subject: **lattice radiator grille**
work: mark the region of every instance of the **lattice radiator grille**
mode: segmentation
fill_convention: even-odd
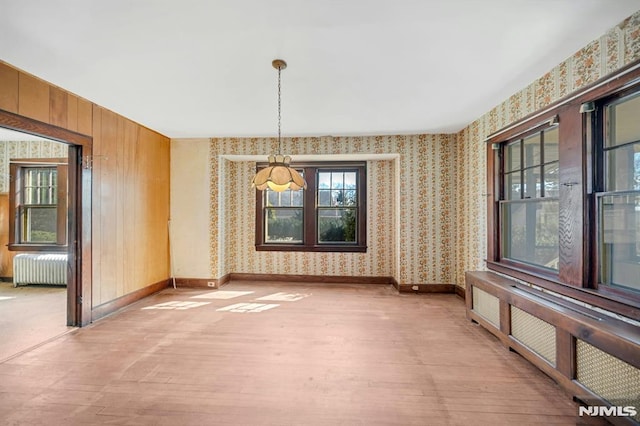
[[[556,330],[554,326],[516,307],[511,306],[511,334],[519,341],[555,366],[556,364]]]
[[[576,379],[593,392],[616,406],[634,406],[638,412],[634,419],[640,422],[640,370],[629,364],[581,340],[577,340],[576,351]]]
[[[484,318],[498,328],[500,328],[500,324],[499,299],[496,297],[474,286],[472,287],[473,305],[473,310]]]

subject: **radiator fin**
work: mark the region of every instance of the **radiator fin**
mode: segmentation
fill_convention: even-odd
[[[576,346],[576,379],[586,387],[613,405],[618,406],[634,406],[638,412],[634,419],[640,422],[640,369],[633,366],[593,346],[586,342],[578,339]]]
[[[548,361],[554,366],[556,365],[556,330],[554,326],[514,306],[511,306],[511,335],[534,352]]]
[[[495,326],[496,328],[500,329],[500,322],[499,299],[496,297],[474,286],[472,287],[473,303],[473,310]]]
[[[43,254],[21,253],[15,256],[13,260],[13,265],[14,285],[27,284],[67,285],[67,254]]]

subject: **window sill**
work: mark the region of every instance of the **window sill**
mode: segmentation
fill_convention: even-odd
[[[16,251],[39,252],[68,252],[68,246],[64,245],[59,245],[37,244],[8,244],[7,246],[9,251]]]
[[[500,262],[486,260],[487,268],[492,271],[497,272],[518,280],[535,285],[563,296],[571,298],[576,300],[635,320],[640,321],[640,295],[628,292],[621,294],[620,290],[605,288],[596,289],[572,286],[561,282],[557,276],[552,276],[533,272]]]
[[[256,245],[256,251],[280,251],[284,252],[288,251],[299,252],[347,252],[366,253],[367,249],[367,246],[309,246],[299,245],[271,244],[269,245]]]

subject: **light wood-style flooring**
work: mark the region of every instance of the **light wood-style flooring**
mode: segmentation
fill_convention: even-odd
[[[167,289],[89,326],[68,333],[0,364],[0,424],[7,425],[376,425],[548,425],[600,424],[577,416],[577,405],[551,380],[518,355],[505,349],[493,336],[465,319],[464,302],[454,295],[399,295],[392,286],[378,285],[298,284],[236,281],[218,290],[194,289]]]
[[[66,327],[67,303],[67,287],[34,285],[14,287],[11,282],[0,282],[0,362],[16,354],[31,348],[67,332],[74,327]]]

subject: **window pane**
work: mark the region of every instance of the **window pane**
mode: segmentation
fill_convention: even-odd
[[[344,173],[342,172],[333,172],[332,174],[331,172],[332,185],[331,187],[335,189],[340,189],[344,188]]]
[[[291,192],[290,190],[286,190],[280,193],[280,206],[286,207],[291,206]]]
[[[614,195],[601,197],[599,201],[600,225],[599,245],[601,282],[607,285],[620,286],[640,290],[640,194]]]
[[[544,162],[546,163],[559,160],[558,154],[559,138],[559,127],[557,126],[544,131],[543,135],[544,139]]]
[[[605,161],[607,173],[606,180],[605,191],[628,190],[640,190],[640,142],[633,144],[605,151]]]
[[[301,243],[303,239],[303,210],[300,208],[281,208],[277,209],[269,208],[265,208],[265,242],[274,243]]]
[[[286,190],[281,192],[273,191],[269,189],[265,189],[264,191],[267,202],[267,206],[272,207],[300,207],[303,205],[303,201],[302,190]]]
[[[558,234],[559,206],[558,201],[540,201],[538,202],[515,202],[503,204],[502,213],[503,247],[503,257],[516,260],[554,270],[558,270],[559,252]]]
[[[521,199],[522,190],[521,183],[521,175],[520,171],[519,171],[505,175],[505,195],[506,199],[511,200],[517,200]]]
[[[556,162],[543,166],[544,174],[544,197],[559,197],[559,164],[560,163]]]
[[[357,204],[357,191],[355,190],[348,190],[344,191],[344,204],[347,206],[356,206]]]
[[[291,205],[295,207],[302,207],[303,205],[303,190],[299,190],[295,191],[290,191],[292,196]]]
[[[318,205],[321,206],[330,206],[332,205],[331,200],[332,199],[331,195],[332,191],[330,190],[319,190],[318,193]]]
[[[524,139],[524,145],[523,149],[524,153],[524,167],[528,167],[536,165],[541,164],[541,148],[540,133],[537,133]]]
[[[520,158],[521,152],[520,148],[521,146],[521,141],[520,141],[507,145],[506,151],[505,167],[506,171],[512,171],[521,169],[521,156]]]
[[[265,189],[264,192],[267,199],[267,206],[279,206],[279,194],[278,192]]]
[[[318,210],[318,239],[319,243],[325,243],[329,242],[334,243],[339,242],[352,243],[356,243],[356,223],[357,213],[356,209],[348,208],[342,209],[322,209]]]
[[[331,188],[331,173],[329,172],[319,172],[318,175],[318,188],[321,189],[327,189]]]
[[[540,171],[540,167],[536,167],[524,170],[524,198],[541,198],[541,186]]]
[[[26,207],[24,219],[25,223],[23,229],[24,233],[23,237],[23,241],[33,243],[57,243],[57,208],[53,207],[49,208],[33,207]]]
[[[614,146],[630,142],[640,141],[640,95],[635,95],[634,97],[628,98],[619,103],[608,106],[606,111],[607,117],[607,134],[606,147]]]
[[[24,201],[25,204],[56,204],[57,200],[57,170],[53,168],[33,167],[31,168],[25,168],[24,179],[24,192],[25,196]]]
[[[355,189],[356,187],[356,172],[345,172],[344,175],[344,187],[347,189]]]

